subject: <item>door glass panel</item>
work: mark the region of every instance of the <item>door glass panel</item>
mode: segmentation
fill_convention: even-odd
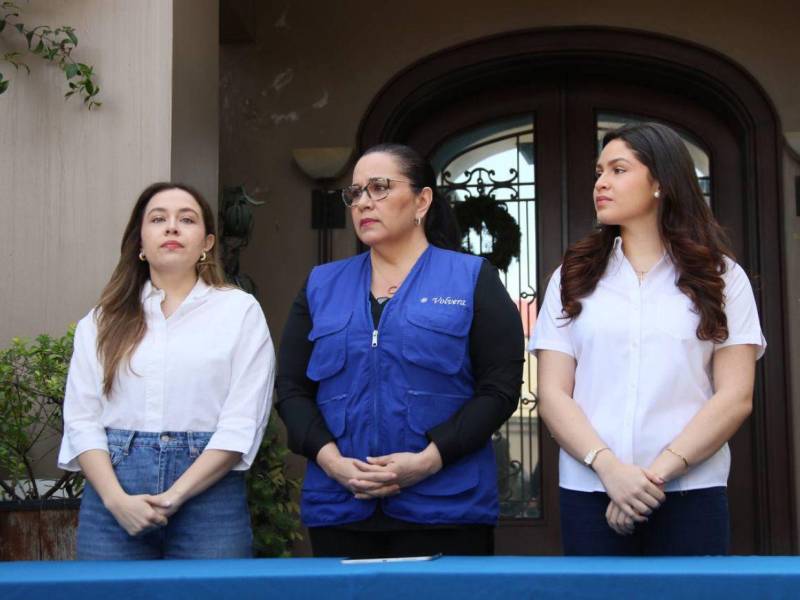
[[[673,125],[664,123],[672,128],[680,135],[690,154],[694,163],[696,173],[701,189],[708,204],[711,205],[711,178],[709,153],[694,136],[687,132],[678,129]],[[607,132],[618,128],[624,125],[655,120],[633,115],[626,115],[610,113],[598,113],[597,118],[597,124],[596,128],[598,148],[598,155],[602,147],[602,139]]]
[[[479,196],[489,196],[512,217],[519,228],[521,236],[519,257],[513,258],[505,271],[500,271],[501,280],[519,310],[524,329],[526,346],[536,318],[536,198],[533,114],[492,122],[448,138],[430,158],[436,170],[440,189],[454,205]],[[517,411],[492,437],[497,463],[501,516],[509,518],[541,518],[540,429],[536,407],[536,359],[525,352],[525,364],[520,401]],[[473,228],[465,232],[462,241],[464,250],[476,254],[489,254],[497,242],[483,225],[481,232]]]

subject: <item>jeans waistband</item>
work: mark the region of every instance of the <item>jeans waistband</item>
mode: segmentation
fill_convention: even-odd
[[[138,431],[108,428],[106,429],[108,444],[121,446],[125,452],[131,447],[138,447],[152,446],[164,448],[187,448],[202,451],[208,443],[214,432],[175,432],[171,431],[155,432]]]

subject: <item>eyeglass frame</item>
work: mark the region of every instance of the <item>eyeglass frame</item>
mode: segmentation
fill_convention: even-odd
[[[391,189],[391,182],[407,183],[414,188],[420,187],[413,182],[408,180],[402,180],[386,177],[373,177],[368,179],[366,186],[361,186],[353,185],[340,189],[342,200],[346,207],[351,208],[358,205],[362,200],[364,193],[372,200],[376,202],[383,200],[389,196]],[[387,190],[385,195],[378,198],[372,196],[369,190],[370,183],[371,184],[380,181],[387,181]],[[357,199],[349,203],[346,196],[347,191],[355,187],[362,189]]]

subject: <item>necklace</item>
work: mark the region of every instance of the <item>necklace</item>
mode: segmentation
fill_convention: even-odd
[[[386,294],[385,298],[391,298],[397,291],[402,281],[398,284],[392,284],[384,275],[380,270],[376,268],[374,262],[372,266],[374,272],[379,275],[380,278],[384,284],[388,284],[386,287]]]

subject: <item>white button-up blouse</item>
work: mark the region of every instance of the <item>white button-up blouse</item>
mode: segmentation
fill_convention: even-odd
[[[260,445],[270,412],[275,368],[275,356],[272,341],[262,309],[254,297],[238,289],[211,287],[199,278],[197,284],[169,319],[163,316],[161,305],[165,295],[148,281],[141,292],[146,321],[146,333],[131,357],[130,366],[121,366],[110,397],[102,393],[102,367],[96,352],[97,332],[93,309],[77,326],[64,400],[64,433],[58,459],[59,468],[79,471],[78,455],[90,449],[107,450],[106,428],[154,432],[214,432],[206,448],[242,452],[242,459],[233,469],[246,470],[251,465]]]
[[[690,299],[676,287],[678,273],[667,254],[650,270],[641,285],[634,270],[622,252],[621,238],[617,238],[605,272],[593,293],[582,299],[582,313],[570,323],[563,318],[560,290],[560,267],[551,278],[529,347],[530,351],[553,350],[565,353],[576,359],[576,366],[573,396],[601,438],[622,461],[646,467],[667,447],[713,394],[712,362],[715,349],[738,344],[758,345],[758,359],[766,348],[750,283],[742,267],[726,258],[724,303],[730,337],[721,344],[699,340],[696,335],[699,318]],[[666,486],[668,492],[727,485],[731,454],[726,443],[718,452]],[[560,486],[579,491],[605,491],[596,473],[561,449],[560,455]]]

